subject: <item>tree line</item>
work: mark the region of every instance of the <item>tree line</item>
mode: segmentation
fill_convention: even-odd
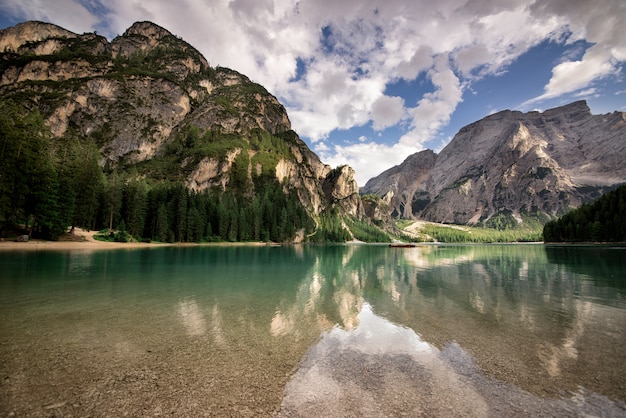
[[[547,223],[543,230],[543,238],[545,242],[626,242],[626,186],[622,186],[603,195],[591,204],[584,204],[579,208],[571,211],[556,220]]]
[[[421,233],[439,242],[448,243],[488,243],[511,242],[534,242],[541,241],[541,227],[520,227],[502,230],[486,227],[464,227],[464,229],[460,229],[447,226],[442,226],[431,224],[427,224],[421,231]]]
[[[168,242],[235,241],[271,241],[278,242],[292,240],[300,230],[309,235],[315,230],[315,224],[299,200],[294,190],[287,190],[268,172],[252,178],[252,187],[233,187],[226,191],[215,189],[197,192],[188,189],[179,182],[151,183],[135,173],[113,170],[105,176],[99,164],[100,155],[93,139],[70,134],[60,138],[53,138],[38,111],[27,113],[13,101],[0,101],[0,233],[2,237],[23,233],[46,239],[56,239],[67,230],[77,226],[94,230],[111,229],[114,239],[124,240],[132,239]]]
[[[30,235],[37,235],[47,238],[58,237],[67,227],[77,225],[89,225],[96,210],[97,199],[105,180],[98,163],[99,153],[94,143],[71,136],[54,139],[39,112],[25,113],[23,108],[10,101],[0,101],[0,231],[3,236],[19,228]]]
[[[116,240],[127,240],[129,236],[149,241],[168,242],[205,242],[222,241],[239,242],[252,241],[281,242],[293,240],[298,232],[309,233],[313,231],[315,224],[299,201],[294,191],[284,192],[283,187],[274,178],[255,177],[255,195],[245,195],[230,191],[208,190],[197,192],[190,190],[181,184],[159,184],[153,187],[148,187],[145,181],[136,179],[124,182],[121,191],[120,210],[114,213],[112,223],[117,222]],[[101,214],[100,219],[106,218],[105,214]]]

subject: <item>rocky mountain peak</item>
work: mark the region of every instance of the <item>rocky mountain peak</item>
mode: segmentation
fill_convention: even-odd
[[[151,66],[179,75],[184,78],[190,73],[198,73],[209,69],[209,63],[202,54],[186,42],[160,26],[148,21],[135,23],[120,36],[116,37],[111,43],[112,57],[132,58],[136,60],[149,58]]]
[[[152,22],[148,21],[134,22],[131,27],[126,30],[122,36],[127,37],[134,35],[140,35],[152,40],[158,40],[164,37],[173,35],[170,32],[162,27]]]
[[[583,119],[592,115],[590,108],[585,100],[581,100],[559,107],[547,110],[542,114],[543,118],[549,120],[558,118],[567,121],[575,121]]]
[[[383,190],[386,192],[380,195],[392,210],[391,215],[395,217],[402,217],[411,218],[412,214],[412,209],[411,205],[405,205],[407,195],[413,195],[418,191],[411,186],[426,180],[435,163],[437,156],[432,150],[425,150],[408,156],[404,162],[397,166],[391,168],[380,175],[368,181],[360,192],[378,194],[378,192]]]
[[[579,101],[543,112],[523,112],[507,110],[488,116],[459,130],[451,142],[431,161],[422,161],[419,153],[409,158],[401,165],[388,170],[367,183],[362,192],[377,194],[388,199],[395,217],[420,218],[437,222],[464,224],[488,223],[493,217],[504,216],[520,221],[526,216],[547,220],[597,197],[605,191],[626,181],[626,125],[622,111],[609,115],[592,115],[586,101]]]
[[[0,52],[18,52],[20,48],[27,43],[38,42],[44,39],[55,38],[74,38],[78,36],[74,33],[53,24],[36,21],[27,21],[0,31]]]
[[[28,22],[0,32],[0,97],[4,100],[13,100],[29,111],[38,110],[55,138],[93,142],[100,151],[100,164],[107,169],[134,170],[147,178],[177,182],[197,191],[219,188],[225,190],[233,184],[252,183],[254,176],[273,176],[287,192],[294,189],[302,204],[312,213],[317,213],[330,206],[337,206],[342,212],[362,216],[361,205],[353,170],[349,167],[333,170],[322,162],[291,129],[289,118],[283,105],[263,87],[236,71],[222,67],[212,68],[201,53],[185,41],[152,22],[138,22],[112,41],[92,33],[78,35],[54,25],[38,22]]]
[[[361,201],[358,193],[359,189],[355,179],[355,172],[351,167],[344,165],[332,170],[325,178],[322,187],[328,201],[341,208],[346,212],[354,216],[362,217],[363,213],[363,209],[361,206]]]

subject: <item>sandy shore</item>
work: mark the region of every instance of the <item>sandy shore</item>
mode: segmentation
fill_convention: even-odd
[[[172,245],[170,244],[155,244],[132,242],[128,243],[106,242],[97,240],[93,237],[99,231],[88,231],[76,228],[74,234],[76,241],[63,240],[55,241],[48,241],[32,239],[27,242],[4,241],[0,242],[0,250],[72,250],[76,249],[83,250],[97,250],[110,249],[133,248],[154,247],[164,245]]]
[[[121,249],[152,248],[160,248],[170,246],[231,246],[235,245],[258,246],[264,246],[269,244],[261,242],[239,243],[170,243],[114,242],[98,241],[94,237],[99,231],[88,231],[76,228],[74,234],[76,241],[68,240],[51,241],[39,240],[34,239],[27,242],[5,241],[0,241],[0,251],[9,250],[16,250],[20,251],[29,250],[96,250]]]

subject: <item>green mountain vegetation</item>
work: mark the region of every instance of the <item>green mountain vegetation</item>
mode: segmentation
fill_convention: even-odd
[[[592,203],[583,205],[579,208],[571,211],[556,220],[547,223],[543,229],[543,238],[545,242],[626,242],[626,185],[620,187],[603,195]]]
[[[410,240],[390,217],[390,205],[375,194],[358,197],[358,186],[346,166],[332,169],[321,162],[292,129],[284,107],[264,88],[233,70],[212,66],[190,45],[151,22],[139,22],[111,42],[95,34],[76,35],[48,27],[59,34],[42,40],[37,33],[43,23],[24,23],[0,54],[0,169],[0,237],[22,234],[53,240],[74,227],[105,231],[104,239],[169,242],[256,241],[290,242],[309,241],[317,243],[350,241],[388,242],[392,239]],[[499,210],[478,228],[427,225],[417,240],[436,240],[442,242],[500,242],[541,240],[541,230],[547,218],[522,214],[523,228],[510,210]],[[449,206],[456,207],[463,198],[455,195]],[[15,47],[12,39],[30,39]]]
[[[165,242],[257,241],[289,242],[293,241],[340,242],[355,238],[365,241],[388,240],[388,236],[362,215],[356,183],[348,170],[329,170],[293,131],[283,105],[263,87],[232,69],[210,66],[207,60],[188,43],[151,22],[138,22],[111,42],[95,33],[78,35],[43,22],[27,22],[0,32],[0,75],[0,237],[7,238],[23,235],[54,240],[75,227],[104,231],[101,238],[121,241],[134,240]]]
[[[501,228],[495,228],[492,226],[465,226],[424,222],[417,232],[413,230],[409,235],[405,235],[400,238],[404,241],[421,242],[464,243],[494,243],[517,242],[537,242],[542,240],[542,225],[539,221],[528,218],[521,225],[509,226]],[[398,229],[403,230],[409,234],[407,228],[411,226],[414,221],[402,220],[397,222]]]
[[[432,224],[425,226],[422,232],[439,242],[450,243],[494,243],[517,242],[537,242],[542,240],[541,232],[541,228],[536,226],[534,227],[528,226],[503,230],[485,227],[466,227],[452,228],[448,226],[439,226]]]
[[[218,189],[195,192],[185,187],[181,182],[155,181],[155,176],[138,175],[135,170],[116,170],[106,173],[98,166],[99,153],[94,143],[87,138],[72,136],[53,138],[38,112],[27,113],[11,100],[1,100],[0,105],[0,227],[3,236],[25,232],[32,236],[54,240],[70,227],[79,226],[91,229],[111,228],[111,238],[123,241],[131,239],[168,242],[235,241],[292,241],[300,230],[308,234],[313,232],[315,224],[292,190],[285,192],[272,173],[262,172],[252,177],[252,183],[248,182],[247,173],[248,161],[236,161],[233,165],[233,186],[224,191]],[[195,149],[193,144],[186,151]]]

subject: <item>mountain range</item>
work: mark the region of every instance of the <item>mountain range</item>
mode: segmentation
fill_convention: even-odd
[[[312,218],[328,212],[389,226],[393,218],[420,219],[443,223],[486,225],[496,227],[513,226],[530,217],[543,223],[626,182],[626,115],[622,112],[594,116],[584,101],[541,112],[502,111],[464,127],[438,155],[428,149],[409,156],[404,162],[369,180],[360,191],[350,166],[329,167],[293,132],[285,107],[263,87],[233,69],[212,66],[193,46],[152,22],[138,22],[112,41],[94,33],[76,34],[50,23],[26,22],[0,31],[0,102],[11,102],[28,114],[39,114],[49,134],[56,163],[63,160],[70,143],[89,144],[97,149],[97,163],[106,178],[123,171],[127,179],[141,179],[150,184],[179,183],[192,193],[237,191],[239,200],[252,202],[263,188],[256,179],[274,179],[286,193],[293,193]],[[19,210],[28,215],[28,210],[8,203],[6,212]],[[124,220],[123,208],[115,217],[111,208],[110,219]],[[169,208],[170,226],[176,218]],[[86,219],[95,226],[105,222]],[[7,173],[18,168],[6,165]]]
[[[402,163],[369,180],[360,192],[380,195],[388,205],[393,216],[398,218],[419,219],[442,223],[499,226],[503,223],[514,225],[529,217],[545,222],[598,197],[605,192],[626,182],[626,114],[622,112],[600,115],[592,115],[586,101],[579,101],[542,112],[535,111],[526,113],[507,110],[490,115],[461,129],[447,146],[438,154],[428,150],[411,155]]]
[[[360,218],[363,213],[353,170],[347,165],[334,169],[323,163],[293,131],[284,106],[263,87],[232,69],[212,66],[194,47],[152,22],[136,22],[122,35],[110,41],[94,33],[76,34],[52,24],[32,21],[20,24],[0,31],[0,92],[3,101],[15,102],[27,113],[40,113],[51,133],[53,142],[88,142],[96,145],[99,153],[99,164],[106,175],[120,171],[152,183],[165,182],[182,184],[194,192],[240,190],[240,198],[250,202],[260,190],[255,178],[276,179],[286,192],[293,192],[312,217],[328,209]],[[52,150],[58,154],[60,147],[55,145]]]

